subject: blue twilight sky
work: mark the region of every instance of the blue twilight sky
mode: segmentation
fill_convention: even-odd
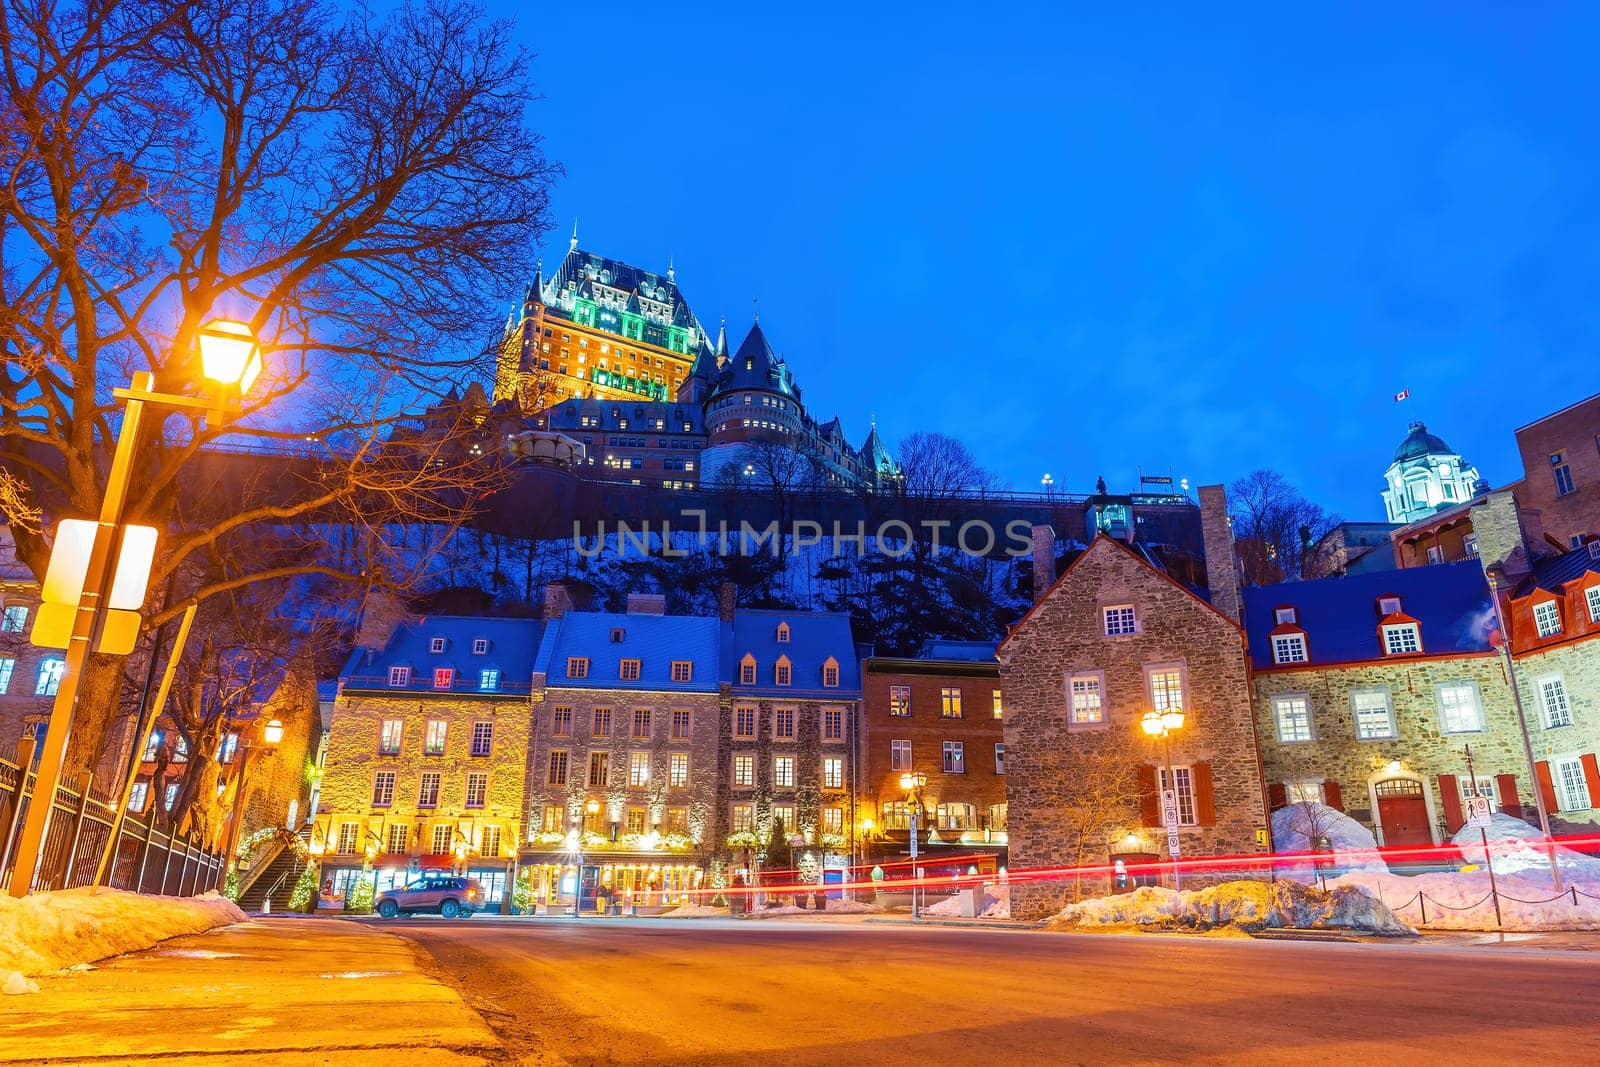
[[[661,270],[673,256],[680,286],[712,335],[724,311],[736,346],[759,296],[762,326],[793,367],[814,415],[839,415],[858,444],[873,413],[890,443],[916,428],[955,433],[1016,488],[1037,488],[1045,470],[1069,490],[1131,487],[1140,468],[1204,483],[1274,466],[1316,500],[1350,518],[1382,518],[1381,475],[1410,417],[1420,417],[1499,485],[1518,476],[1513,427],[1597,390],[1600,104],[1593,45],[1600,36],[1600,5],[1373,5],[1341,14],[1309,15],[1295,6],[996,5],[522,4],[491,0],[491,12],[516,18],[545,99],[529,117],[567,173],[553,200],[562,227],[578,219],[583,247]],[[550,235],[547,262],[565,253],[565,230]]]

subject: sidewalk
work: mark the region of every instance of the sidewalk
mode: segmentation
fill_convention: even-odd
[[[483,1064],[501,1048],[492,1032],[455,992],[426,974],[427,957],[406,941],[359,924],[292,919],[256,921],[166,941],[152,949],[102,962],[96,969],[38,978],[39,994],[0,998],[0,1062],[121,1064],[181,1060],[209,1065],[288,1064],[392,1065],[400,1055],[433,1065]]]

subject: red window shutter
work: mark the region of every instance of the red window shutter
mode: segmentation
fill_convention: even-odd
[[[1463,825],[1464,820],[1457,779],[1455,775],[1440,775],[1438,781],[1443,804],[1447,832],[1453,834]]]
[[[1500,803],[1500,810],[1504,813],[1517,818],[1522,818],[1521,801],[1517,794],[1516,779],[1515,775],[1509,774],[1500,774],[1495,776],[1497,793]]]
[[[1341,788],[1336,781],[1328,780],[1323,783],[1324,802],[1327,806],[1339,811],[1344,811]]]
[[[1162,824],[1156,768],[1149,765],[1141,765],[1138,769],[1138,785],[1142,826],[1147,827],[1159,826]]]
[[[1197,824],[1203,826],[1214,826],[1216,822],[1211,769],[1209,763],[1195,763],[1192,768]]]
[[[1591,808],[1600,807],[1600,761],[1594,753],[1588,753],[1581,756],[1580,760],[1583,770],[1589,796],[1589,801]]]
[[[1283,783],[1269,783],[1268,789],[1269,807],[1271,811],[1276,811],[1287,806],[1288,802],[1287,786]]]
[[[1559,807],[1554,788],[1551,769],[1548,761],[1539,761],[1534,764],[1539,792],[1547,812],[1555,812]]]

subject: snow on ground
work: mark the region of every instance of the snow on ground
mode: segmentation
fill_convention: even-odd
[[[149,947],[166,938],[195,933],[246,919],[234,903],[214,894],[193,898],[147,896],[115,890],[86,888],[35,894],[19,899],[0,894],[0,976],[7,979],[7,992],[16,985],[9,976],[43,974]]]
[[[1351,885],[1325,893],[1293,881],[1276,882],[1236,881],[1197,890],[1176,891],[1159,887],[1142,887],[1132,892],[1087,900],[1065,907],[1052,921],[1053,926],[1073,928],[1124,926],[1210,930],[1224,928],[1252,931],[1267,928],[1333,928],[1392,935],[1414,934],[1410,926],[1396,918],[1381,902]]]
[[[1382,899],[1404,922],[1433,929],[1468,930],[1495,930],[1495,913],[1487,870],[1447,872],[1408,876],[1358,871],[1328,882],[1329,887],[1358,887]],[[1600,929],[1600,875],[1564,876],[1562,894],[1557,896],[1547,865],[1541,870],[1532,870],[1496,877],[1504,930]],[[1418,900],[1418,893],[1427,895],[1425,903]],[[1426,922],[1421,909],[1426,904]]]
[[[677,918],[702,918],[727,917],[731,914],[729,907],[718,907],[707,904],[690,902],[682,905],[670,911],[662,913],[662,917]]]
[[[1499,812],[1494,812],[1490,825],[1481,831],[1478,827],[1464,825],[1452,838],[1452,843],[1459,848],[1468,863],[1482,865],[1484,858],[1483,835],[1487,835],[1493,868],[1496,874],[1526,874],[1537,876],[1542,870],[1548,878],[1551,849],[1536,846],[1534,842],[1542,837],[1538,828],[1521,819]],[[1558,866],[1573,877],[1600,880],[1600,860],[1558,845],[1553,847]]]
[[[1388,867],[1377,853],[1377,842],[1371,830],[1339,810],[1317,802],[1292,803],[1272,813],[1272,833],[1276,850],[1281,854],[1314,851],[1313,837],[1326,837],[1333,851],[1335,863],[1340,870],[1373,870],[1387,872]],[[1303,863],[1283,863],[1276,868],[1280,876],[1308,882],[1315,881],[1316,870],[1310,861]]]
[[[886,909],[877,904],[858,900],[838,899],[829,899],[826,908],[827,912],[851,914],[874,912],[880,912]]]
[[[1009,884],[984,884],[982,888],[983,892],[983,906],[979,909],[978,918],[1010,918],[1010,909]],[[944,917],[960,917],[959,896],[953,896],[922,909],[923,914]]]

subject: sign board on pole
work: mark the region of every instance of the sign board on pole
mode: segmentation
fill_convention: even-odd
[[[1170,789],[1164,789],[1162,793],[1162,805],[1163,823],[1170,833],[1174,833],[1179,825],[1179,820],[1177,798],[1175,791]]]
[[[1180,855],[1179,836],[1176,830],[1169,829],[1167,839],[1169,854],[1171,857],[1176,858]]]
[[[1492,818],[1492,806],[1489,798],[1478,796],[1468,797],[1468,811],[1467,824],[1471,826],[1484,827],[1490,825]]]

